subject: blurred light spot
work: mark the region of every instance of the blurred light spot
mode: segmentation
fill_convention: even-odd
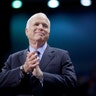
[[[92,2],[90,1],[92,0],[81,0],[80,3],[84,6],[90,6]]]
[[[57,0],[49,0],[47,4],[49,6],[47,7],[54,8],[55,8],[59,6],[59,1]]]
[[[15,9],[20,8],[22,7],[22,2],[20,0],[16,0],[12,2],[12,8],[17,8]]]

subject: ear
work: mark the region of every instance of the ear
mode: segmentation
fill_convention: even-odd
[[[25,31],[26,37],[28,33],[28,29],[26,27]]]

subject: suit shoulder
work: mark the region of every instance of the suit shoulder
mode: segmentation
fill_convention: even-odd
[[[52,49],[58,52],[61,52],[68,53],[68,50],[63,49],[54,47],[51,47]]]
[[[18,55],[21,55],[25,53],[26,51],[27,53],[27,49],[23,49],[25,50],[22,50],[9,54],[14,56]]]

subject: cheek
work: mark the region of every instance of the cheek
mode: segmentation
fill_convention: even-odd
[[[45,34],[48,35],[49,35],[50,31],[47,29],[46,31],[45,29]]]
[[[47,35],[48,38],[50,33],[51,32],[47,32],[46,36]]]
[[[45,37],[46,41],[49,37],[49,33],[47,33]]]
[[[27,37],[31,39],[32,37],[33,39],[33,35],[34,36],[32,32],[28,32],[27,35]]]

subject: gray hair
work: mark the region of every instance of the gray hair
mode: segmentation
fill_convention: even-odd
[[[40,12],[38,13],[37,13],[31,16],[28,20],[26,24],[26,28],[30,27],[29,26],[29,23],[31,19],[35,16],[40,14],[41,15],[47,18],[49,24],[50,26],[50,21],[45,13]]]

